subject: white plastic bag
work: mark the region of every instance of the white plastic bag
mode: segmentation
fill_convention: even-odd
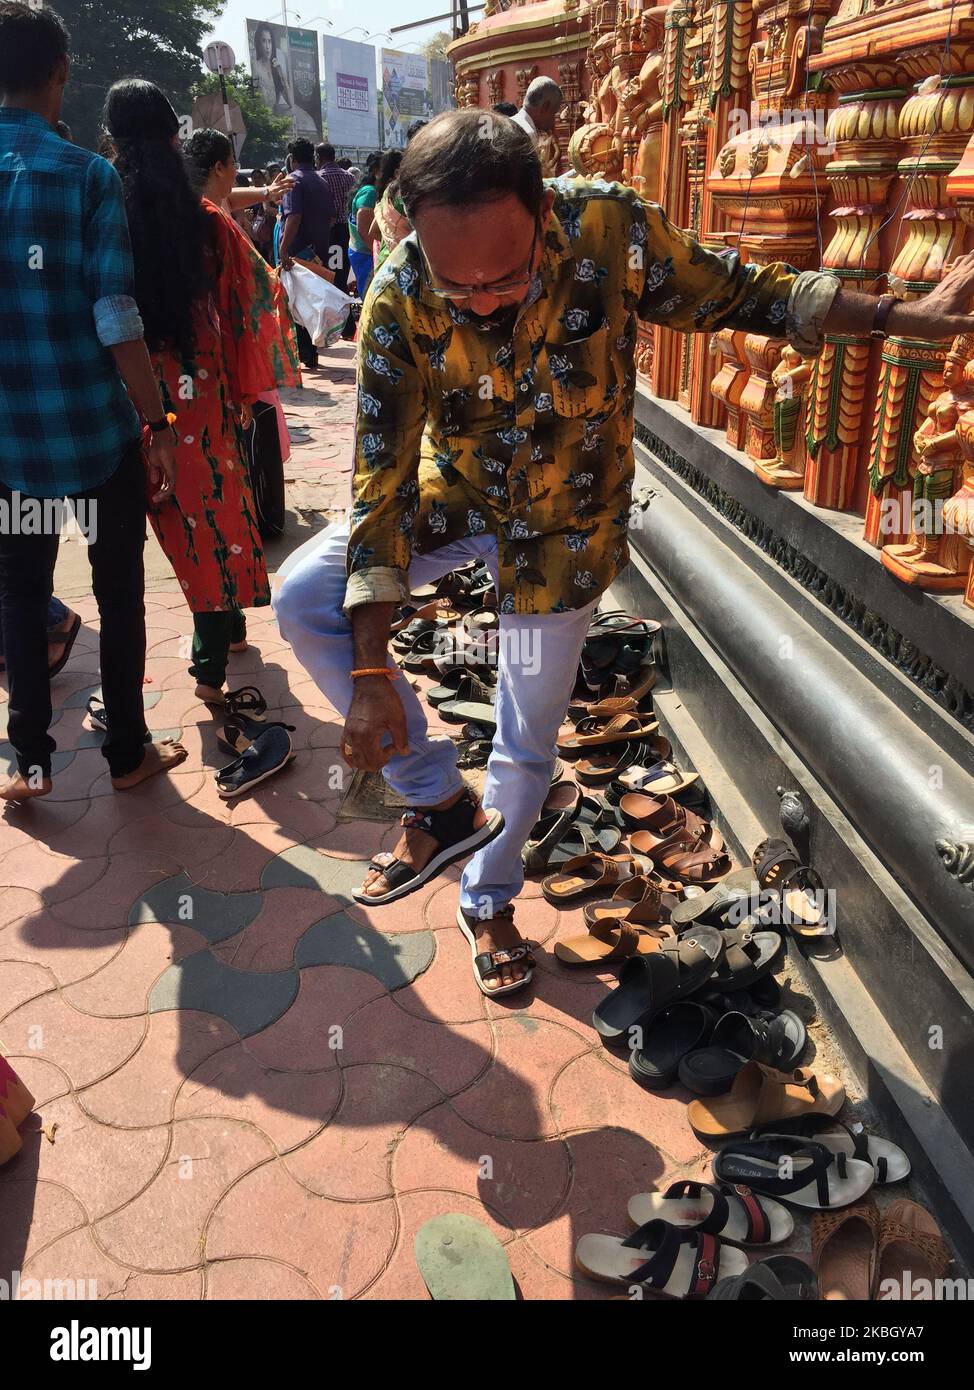
[[[329,347],[339,338],[346,322],[353,299],[320,276],[302,266],[295,264],[291,270],[281,272],[281,278],[294,319],[307,330],[315,346],[320,348]]]

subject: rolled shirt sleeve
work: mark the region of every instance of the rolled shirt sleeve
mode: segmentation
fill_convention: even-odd
[[[782,261],[767,265],[743,264],[737,251],[715,252],[700,246],[690,234],[675,227],[658,205],[643,202],[644,228],[641,232],[638,211],[633,225],[633,240],[644,243],[645,278],[638,308],[640,318],[683,332],[708,332],[730,329],[788,339],[803,356],[814,356],[821,350],[824,320],[841,282],[835,276],[797,270]]]
[[[346,611],[365,603],[400,601],[408,597],[408,572],[420,502],[418,480],[421,442],[427,414],[428,390],[405,325],[395,316],[395,285],[388,283],[367,296],[360,324],[358,359],[358,388],[351,527],[348,551],[348,581],[344,605]]]
[[[96,302],[93,309],[97,336],[102,344],[107,347],[126,342],[141,340],[144,335],[144,326],[135,300],[129,295],[109,295],[102,298]]]

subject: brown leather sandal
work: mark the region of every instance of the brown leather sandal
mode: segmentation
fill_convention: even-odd
[[[811,1239],[814,1264],[822,1300],[847,1301],[868,1301],[872,1296],[878,1260],[878,1244],[880,1233],[880,1214],[873,1197],[869,1195],[861,1201],[839,1210],[817,1212],[812,1222]]]
[[[562,963],[573,966],[600,965],[625,960],[634,955],[646,955],[658,950],[668,940],[674,940],[674,933],[667,927],[644,929],[621,918],[602,918],[589,924],[589,934],[554,943],[554,953]]]
[[[892,1298],[913,1301],[935,1297],[935,1281],[943,1278],[953,1258],[936,1222],[926,1209],[907,1199],[899,1199],[888,1206],[883,1217],[878,1240],[876,1299]]]
[[[605,713],[584,718],[579,721],[574,734],[560,738],[557,743],[558,751],[564,754],[578,753],[586,749],[647,738],[658,730],[659,722],[650,715],[640,713],[637,708],[635,712]]]
[[[809,1068],[798,1068],[792,1073],[783,1073],[752,1060],[742,1067],[728,1093],[693,1101],[687,1106],[687,1117],[696,1134],[704,1138],[725,1139],[748,1134],[753,1130],[810,1114],[836,1115],[846,1099],[842,1083],[830,1076],[814,1074]]]
[[[570,858],[561,865],[559,871],[544,878],[541,883],[542,892],[547,901],[557,906],[575,903],[585,896],[600,889],[611,889],[641,872],[641,863],[627,855],[616,858],[597,850]]]

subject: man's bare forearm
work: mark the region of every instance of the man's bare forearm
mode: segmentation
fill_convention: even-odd
[[[974,322],[970,315],[970,268],[964,273],[969,257],[965,257],[957,277],[947,277],[925,296],[912,301],[896,301],[887,317],[884,330],[887,335],[930,341],[943,341],[961,333],[974,331]],[[823,323],[826,333],[862,337],[868,336],[873,326],[879,297],[843,288],[837,293]]]
[[[355,669],[372,669],[386,667],[390,630],[396,605],[390,602],[361,604],[352,609],[351,618],[353,632]]]
[[[158,385],[144,340],[140,339],[113,345],[110,349],[115,360],[116,366],[132,399],[147,421],[158,421],[164,413]]]

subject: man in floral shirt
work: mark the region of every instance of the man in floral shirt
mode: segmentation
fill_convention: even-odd
[[[380,856],[359,895],[365,903],[396,900],[476,848],[462,879],[458,923],[474,946],[475,977],[488,994],[521,986],[531,977],[530,960],[513,925],[511,904],[522,886],[521,852],[549,788],[556,738],[575,679],[578,658],[597,600],[628,562],[627,531],[634,468],[632,450],[637,317],[683,331],[711,332],[726,327],[786,338],[806,357],[819,351],[824,330],[866,335],[873,329],[935,340],[960,332],[974,284],[974,257],[966,257],[926,300],[894,304],[840,288],[838,278],[776,264],[760,267],[706,251],[668,222],[662,210],[621,185],[565,177],[545,182],[528,136],[504,116],[468,108],[435,118],[411,143],[400,170],[400,190],[414,229],[374,277],[360,323],[354,501],[348,526],[332,528],[289,573],[276,600],[282,631],[327,697],[346,717],[343,752],[353,767],[379,769],[413,809],[394,855]],[[470,801],[457,771],[454,743],[429,737],[423,708],[407,682],[386,679],[388,639],[394,608],[416,588],[473,559],[483,559],[495,577],[501,622],[497,724],[482,808]]]

